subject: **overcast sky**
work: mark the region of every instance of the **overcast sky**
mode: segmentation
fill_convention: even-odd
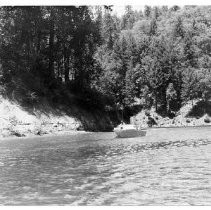
[[[87,1],[81,0],[32,0],[0,0],[0,4],[1,6],[8,5],[141,5],[181,5],[179,4],[186,5],[210,5],[210,0],[155,0],[106,0],[85,0]]]
[[[123,15],[125,11],[125,6],[124,5],[120,6],[114,5],[113,8],[113,13],[115,13],[119,16]],[[133,10],[137,10],[137,11],[145,9],[144,8],[144,6],[138,5],[132,5]]]

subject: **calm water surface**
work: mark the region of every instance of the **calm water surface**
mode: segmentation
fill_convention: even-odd
[[[207,128],[185,128],[149,129],[146,137],[129,139],[116,139],[114,133],[87,133],[68,136],[47,137],[24,139],[14,139],[0,140],[0,204],[3,205],[211,205],[211,127]]]

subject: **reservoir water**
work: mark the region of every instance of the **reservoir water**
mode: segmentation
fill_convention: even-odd
[[[82,133],[64,136],[8,139],[0,140],[0,204],[3,205],[211,205],[211,127],[206,127],[202,128],[171,128],[149,129],[146,137],[126,139],[121,139],[115,138],[115,133]]]

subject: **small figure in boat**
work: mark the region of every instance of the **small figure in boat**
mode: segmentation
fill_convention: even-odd
[[[123,119],[120,124],[120,129],[123,129],[124,121],[123,123]]]

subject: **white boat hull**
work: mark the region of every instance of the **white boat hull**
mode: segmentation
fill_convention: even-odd
[[[117,137],[122,138],[131,138],[145,136],[146,134],[146,130],[137,130],[133,129],[121,130],[117,130],[115,129],[114,131],[117,135]]]

